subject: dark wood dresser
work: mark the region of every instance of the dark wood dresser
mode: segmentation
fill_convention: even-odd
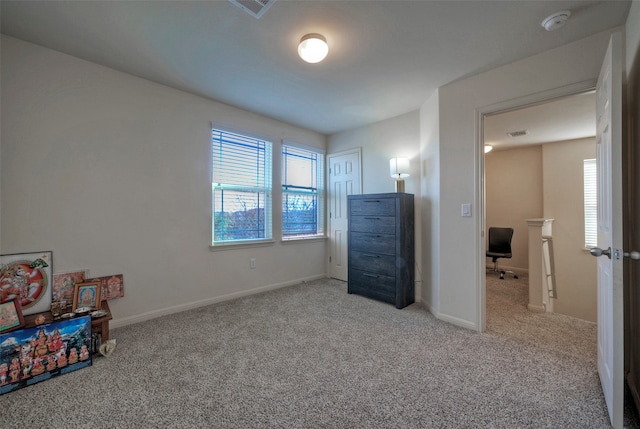
[[[414,271],[415,267],[414,244],[414,195],[405,193],[352,195],[348,196],[349,239],[348,244],[348,293],[354,293],[394,304],[399,309],[414,302]]]

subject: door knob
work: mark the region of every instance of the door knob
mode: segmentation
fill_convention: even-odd
[[[611,258],[611,247],[610,247],[605,250],[599,249],[601,248],[594,247],[589,250],[590,254],[597,257],[604,255],[606,255],[610,260]]]
[[[623,252],[623,254],[624,256],[634,260],[640,260],[640,252],[636,251],[633,251],[629,252]]]
[[[605,250],[595,247],[597,248],[592,248],[589,252],[594,256],[598,257],[604,255],[611,259],[611,247]],[[622,252],[622,255],[629,258],[633,260],[640,260],[640,252],[636,251],[632,251],[628,252]],[[616,259],[620,259],[620,250],[616,249],[616,254],[615,252]]]

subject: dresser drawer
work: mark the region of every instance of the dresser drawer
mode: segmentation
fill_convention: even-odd
[[[349,232],[349,245],[351,251],[360,251],[390,255],[395,255],[396,251],[396,240],[395,235],[355,232]]]
[[[369,214],[382,216],[387,215],[395,215],[396,211],[396,198],[363,198],[361,199],[354,199],[350,200],[350,215],[365,215]]]
[[[365,295],[377,299],[392,303],[395,303],[396,297],[396,283],[395,278],[384,276],[350,268],[349,273],[348,292]]]
[[[379,216],[369,215],[363,216],[359,215],[357,216],[352,215],[350,221],[350,231],[389,234],[395,234],[396,228],[396,217],[392,216]]]
[[[396,256],[391,255],[387,255],[357,251],[352,251],[350,255],[350,261],[349,259],[350,266],[356,269],[366,271],[372,273],[379,274],[391,277],[395,277],[396,270],[395,263]]]

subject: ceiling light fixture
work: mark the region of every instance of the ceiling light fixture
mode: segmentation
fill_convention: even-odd
[[[541,24],[547,31],[552,31],[564,26],[566,22],[572,14],[568,9],[564,11],[558,12],[551,15],[544,19]]]
[[[314,33],[303,36],[298,47],[298,54],[303,60],[309,63],[317,63],[323,60],[326,56],[328,52],[328,46],[325,38],[319,34]]]

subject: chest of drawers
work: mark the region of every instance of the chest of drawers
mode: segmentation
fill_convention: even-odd
[[[349,239],[348,244],[348,292],[365,296],[394,304],[398,308],[402,308],[414,302],[414,195],[405,193],[352,195],[348,196]]]

